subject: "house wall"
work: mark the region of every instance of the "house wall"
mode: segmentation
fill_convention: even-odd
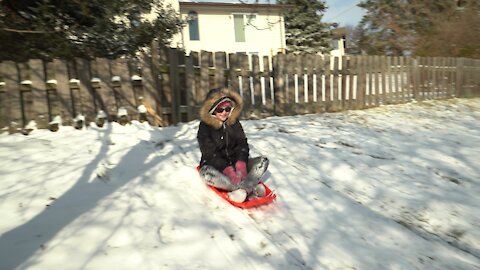
[[[183,8],[180,4],[180,12],[183,19],[186,20],[189,12],[194,11],[198,13],[199,36],[200,40],[190,40],[188,23],[184,28],[181,34],[175,38],[173,46],[185,49],[185,52],[206,50],[209,51],[224,51],[228,53],[240,52],[253,53],[257,53],[260,55],[274,55],[279,52],[283,52],[286,46],[285,41],[285,30],[283,18],[278,11],[247,10],[217,7],[219,8],[211,7],[205,8],[191,7]],[[245,42],[235,42],[234,19],[234,14],[255,14],[256,18],[252,25],[247,25],[245,29],[245,34],[246,38]]]

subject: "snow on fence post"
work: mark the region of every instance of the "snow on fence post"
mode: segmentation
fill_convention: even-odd
[[[142,103],[144,97],[143,84],[143,78],[140,76],[135,72],[130,78],[130,84],[132,89],[134,100],[134,104],[131,104],[137,108],[138,110],[138,106]]]
[[[140,75],[135,74],[131,76],[130,80],[133,92],[135,98],[135,102],[136,112],[138,116],[138,121],[143,122],[147,121],[147,110],[143,103],[144,98],[143,83],[143,79]]]
[[[100,96],[101,89],[101,85],[102,83],[101,79],[97,77],[93,77],[90,82],[92,88],[92,92],[94,105],[94,109],[96,116],[100,110],[105,111],[104,109],[105,107],[103,102]]]

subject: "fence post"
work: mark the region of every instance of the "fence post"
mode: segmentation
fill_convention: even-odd
[[[325,88],[325,95],[324,110],[326,111],[330,111],[332,105],[331,82],[331,56],[329,55],[324,55],[323,62],[323,66],[322,68],[324,72]]]
[[[193,60],[191,56],[185,56],[185,74],[186,96],[186,100],[188,108],[188,109],[187,113],[188,121],[191,121],[197,118],[198,111],[197,104],[195,96],[196,96],[195,79],[195,72],[193,64]]]
[[[251,60],[252,66],[252,70],[253,90],[253,94],[252,98],[253,102],[253,111],[252,111],[255,116],[260,117],[261,115],[263,105],[262,98],[262,91],[260,83],[260,63],[259,56],[257,55],[252,55],[252,62]]]
[[[356,109],[363,109],[365,106],[366,86],[366,65],[367,57],[365,56],[358,56],[359,58],[358,68],[359,68],[358,76],[357,81],[358,86],[357,87],[357,96]]]
[[[92,70],[92,76],[101,80],[94,84],[95,100],[99,106],[95,108],[97,114],[100,109],[106,113],[109,120],[112,121],[115,119],[116,112],[115,103],[115,99],[113,94],[112,85],[112,76],[110,72],[109,60],[101,58],[98,58],[91,62]]]
[[[349,78],[348,83],[349,81],[348,94],[348,100],[346,109],[354,109],[354,103],[355,97],[354,99],[355,88],[354,90],[355,85],[354,82],[358,73],[358,69],[357,65],[358,61],[357,62],[358,58],[354,56],[349,56],[349,60],[347,62],[349,69],[349,73],[348,71]]]
[[[456,63],[456,87],[455,96],[458,97],[463,97],[463,87],[464,67],[464,59],[462,58],[457,58]]]
[[[317,92],[315,98],[317,102],[315,108],[315,113],[320,113],[325,111],[325,104],[324,99],[325,97],[324,92],[325,80],[324,82],[325,67],[323,63],[323,57],[320,55],[315,55],[314,63],[314,67],[316,76],[316,86]]]
[[[412,99],[418,101],[420,97],[419,98],[420,79],[419,60],[418,58],[413,58],[411,62],[412,62],[412,68],[411,66],[412,74],[411,72],[412,82],[412,88],[413,86],[412,93]]]
[[[16,66],[14,62],[9,61],[5,61],[0,63],[0,70],[4,85],[2,88],[5,94],[4,93],[6,107],[4,107],[2,103],[2,109],[4,112],[4,125],[7,125],[9,128],[9,133],[14,133],[19,131],[18,128],[22,119],[21,114],[21,106],[20,91],[18,83],[19,77],[18,71]]]
[[[386,92],[387,82],[386,84],[387,74],[386,76],[387,69],[386,56],[379,56],[379,68],[380,72],[379,77],[378,75],[380,81],[379,84],[378,84],[382,91],[378,91],[379,103],[378,105],[383,105],[387,104],[386,97]]]
[[[215,52],[214,55],[215,55],[214,60],[215,58],[214,68],[215,66],[215,87],[223,87],[227,86],[225,74],[226,64],[226,53],[224,52]]]
[[[294,72],[296,75],[296,89],[297,87],[296,95],[294,103],[294,109],[293,113],[296,115],[301,114],[305,114],[305,96],[304,79],[303,79],[305,72],[304,66],[305,60],[306,55],[295,55],[295,61],[293,61],[294,65]]]
[[[237,53],[238,57],[238,61],[240,69],[239,71],[241,76],[241,92],[244,104],[244,110],[242,111],[242,115],[247,117],[249,118],[250,117],[252,102],[251,97],[252,99],[249,77],[250,79],[249,60],[248,55],[244,54]]]
[[[273,80],[273,76],[271,72],[270,63],[270,57],[268,56],[263,56],[263,75],[265,102],[263,112],[264,113],[269,116],[274,114],[273,109],[273,103],[274,99],[273,94],[274,89]]]
[[[46,88],[46,83],[45,72],[44,68],[43,61],[38,59],[33,59],[28,62],[30,73],[30,80],[32,81],[31,90],[32,91],[33,111],[34,115],[32,120],[36,120],[38,128],[42,129],[48,126],[47,120],[48,114],[48,108],[46,105],[47,101]]]
[[[209,56],[210,56],[209,52],[205,51],[201,50],[203,51],[200,51],[200,68],[199,72],[200,76],[200,90],[198,94],[203,98],[204,98],[210,88],[209,79],[210,81],[209,68]]]
[[[91,85],[91,77],[89,63],[86,59],[76,59],[75,64],[76,62],[76,69],[78,73],[79,85],[79,95],[80,111],[78,112],[85,116],[86,125],[90,122],[94,120],[95,116],[94,104],[93,95],[93,89]]]
[[[62,119],[62,123],[69,125],[73,123],[72,121],[75,116],[74,115],[72,103],[72,98],[70,93],[69,82],[68,70],[67,63],[63,60],[57,59],[53,59],[53,67],[54,77],[57,82],[57,87],[56,87],[60,105],[60,114]]]
[[[178,54],[177,49],[171,48],[168,51],[169,75],[170,77],[171,105],[171,115],[172,123],[175,124],[179,122],[180,118],[180,102],[179,98],[180,92],[179,78],[178,61]]]
[[[273,98],[274,100],[273,105],[273,109],[274,115],[280,116],[285,114],[285,106],[284,108],[285,101],[285,61],[286,55],[282,53],[278,53],[280,54],[275,55],[272,60],[273,64],[274,89],[274,94]]]
[[[314,95],[314,79],[313,81],[314,76],[315,60],[315,55],[310,54],[305,56],[305,58],[304,62],[306,67],[304,70],[306,70],[305,74],[304,75],[304,85],[306,89],[305,102],[306,102],[305,106],[305,110],[304,113],[313,113],[316,111],[316,107]]]

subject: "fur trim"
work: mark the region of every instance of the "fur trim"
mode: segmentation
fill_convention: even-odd
[[[212,91],[208,94],[206,99],[200,109],[200,119],[207,124],[217,129],[222,127],[223,122],[216,118],[209,112],[216,104],[220,100],[226,97],[230,98],[234,103],[234,107],[225,123],[231,126],[237,121],[240,115],[243,108],[243,101],[240,95],[236,92],[227,88],[223,88],[216,90]]]

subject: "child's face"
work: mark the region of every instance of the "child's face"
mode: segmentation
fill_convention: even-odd
[[[232,107],[231,106],[227,106],[225,107],[217,108],[215,111],[214,116],[218,119],[223,122],[227,120],[229,116],[232,109]]]

